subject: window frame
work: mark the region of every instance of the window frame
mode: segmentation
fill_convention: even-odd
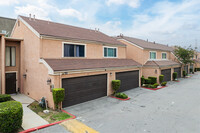
[[[16,46],[5,46],[5,66],[7,67],[16,67],[16,62],[17,64],[16,59],[17,61],[16,57],[17,53],[17,49]],[[6,64],[6,47],[9,47],[10,51],[10,65],[8,66]],[[11,48],[15,48],[15,56],[14,54],[15,58],[15,64],[12,66],[12,52]]]
[[[62,58],[83,58],[87,57],[86,54],[87,56],[86,49],[86,44],[82,43],[66,42],[62,42]],[[67,45],[83,45],[84,47],[84,57],[79,57],[73,56],[75,57],[65,57],[64,54],[64,47],[65,43]]]
[[[103,57],[106,58],[118,58],[118,47],[113,47],[107,46],[103,46]],[[105,57],[104,52],[104,48],[111,48],[116,49],[116,57],[107,57],[109,56]],[[108,53],[107,52],[107,54],[108,54]]]
[[[149,51],[149,60],[156,60],[157,58],[157,52],[156,51]],[[156,54],[156,58],[155,59],[151,59],[151,53],[154,52]]]
[[[168,60],[167,59],[167,52],[162,52],[161,55],[162,60]],[[163,54],[166,54],[166,58],[165,59],[163,58]]]

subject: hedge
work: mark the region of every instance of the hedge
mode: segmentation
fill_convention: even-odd
[[[58,104],[63,101],[65,96],[65,92],[64,88],[54,88],[53,91],[53,99],[56,106],[56,108],[58,108]]]
[[[151,80],[151,84],[153,84],[157,83],[157,77],[149,77],[147,78]]]
[[[4,102],[0,103],[0,132],[7,133],[13,132],[18,130],[21,127],[22,123],[23,111],[22,104],[20,102],[14,101],[6,101],[8,102]]]
[[[145,83],[145,79],[143,75],[141,78],[141,86]]]
[[[164,79],[164,75],[159,75],[159,82],[162,83]]]
[[[184,69],[183,73],[183,77],[187,76],[186,75],[186,71]]]
[[[200,68],[196,68],[195,67],[196,71],[200,71]]]
[[[173,80],[176,80],[177,78],[177,72],[174,72],[173,75]]]
[[[123,93],[116,93],[116,95],[115,96],[119,98],[126,99],[129,97],[125,94]]]
[[[145,84],[151,84],[151,79],[143,79],[145,80]]]
[[[191,69],[190,67],[190,73],[194,72],[193,71],[192,67]]]
[[[112,80],[112,88],[114,91],[114,95],[116,93],[119,88],[121,84],[121,81],[119,80]]]
[[[4,94],[0,95],[0,102],[4,102],[9,101],[11,100],[11,96],[7,94]]]
[[[166,86],[167,82],[163,82],[162,81],[161,86]]]

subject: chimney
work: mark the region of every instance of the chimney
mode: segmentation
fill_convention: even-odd
[[[33,15],[33,19],[35,22],[35,15]]]
[[[147,41],[148,43],[148,38]]]
[[[31,20],[31,14],[29,14],[29,20]]]
[[[155,44],[155,40],[153,43]]]

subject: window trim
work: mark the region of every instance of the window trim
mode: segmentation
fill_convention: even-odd
[[[167,60],[167,52],[162,52],[161,55],[162,60]],[[166,59],[163,59],[163,54],[166,54]]]
[[[87,57],[86,48],[87,45],[83,43],[79,43],[69,42],[62,42],[62,58],[83,58]],[[84,45],[85,46],[84,49],[85,47],[84,51],[85,55],[84,53],[84,57],[65,57],[64,54],[64,46],[65,44],[72,45]]]
[[[8,66],[6,66],[6,55],[5,56],[5,67],[16,67],[17,66],[16,62],[17,64],[17,56],[16,58],[17,54],[17,47],[16,46],[5,46],[5,51],[6,49],[6,47],[9,47],[10,49],[10,65]],[[13,47],[15,48],[15,65],[13,66],[11,66],[12,62],[11,49]],[[6,54],[6,50],[5,53]]]
[[[107,46],[103,46],[103,57],[106,58],[118,58],[118,47],[113,47]],[[115,48],[116,50],[116,57],[105,57],[104,54],[104,48]]]
[[[155,51],[149,51],[149,60],[157,60],[157,52]],[[156,59],[151,59],[151,52],[155,52],[156,54]]]

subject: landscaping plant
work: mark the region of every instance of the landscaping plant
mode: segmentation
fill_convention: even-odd
[[[183,73],[183,77],[187,76],[186,75],[186,71],[184,69]]]
[[[143,75],[141,78],[141,87],[144,83],[145,85],[145,79]]]
[[[162,83],[164,79],[164,75],[159,75],[159,83]]]
[[[156,89],[159,85],[158,83],[154,83],[156,84],[153,84]]]
[[[147,78],[151,80],[151,83],[149,84],[153,84],[157,83],[157,77],[149,77]]]
[[[21,127],[22,123],[23,111],[22,104],[20,102],[14,101],[6,101],[8,102],[4,102],[0,103],[0,132],[6,133],[10,133],[16,131]]]
[[[173,75],[173,80],[176,80],[177,78],[177,72],[174,72]]]
[[[65,96],[65,92],[64,88],[54,88],[53,91],[53,99],[56,106],[56,109],[58,109],[58,105],[63,101]]]
[[[0,102],[4,102],[9,101],[11,100],[11,96],[7,94],[1,94],[0,97]]]
[[[163,82],[162,81],[161,86],[166,86],[167,82]]]
[[[116,93],[116,95],[115,96],[122,99],[127,99],[128,97],[126,94],[122,93]]]
[[[121,83],[121,81],[119,80],[112,80],[112,88],[114,91],[114,95],[120,87]]]
[[[149,78],[145,79],[145,84],[151,84],[151,79],[147,79]]]

